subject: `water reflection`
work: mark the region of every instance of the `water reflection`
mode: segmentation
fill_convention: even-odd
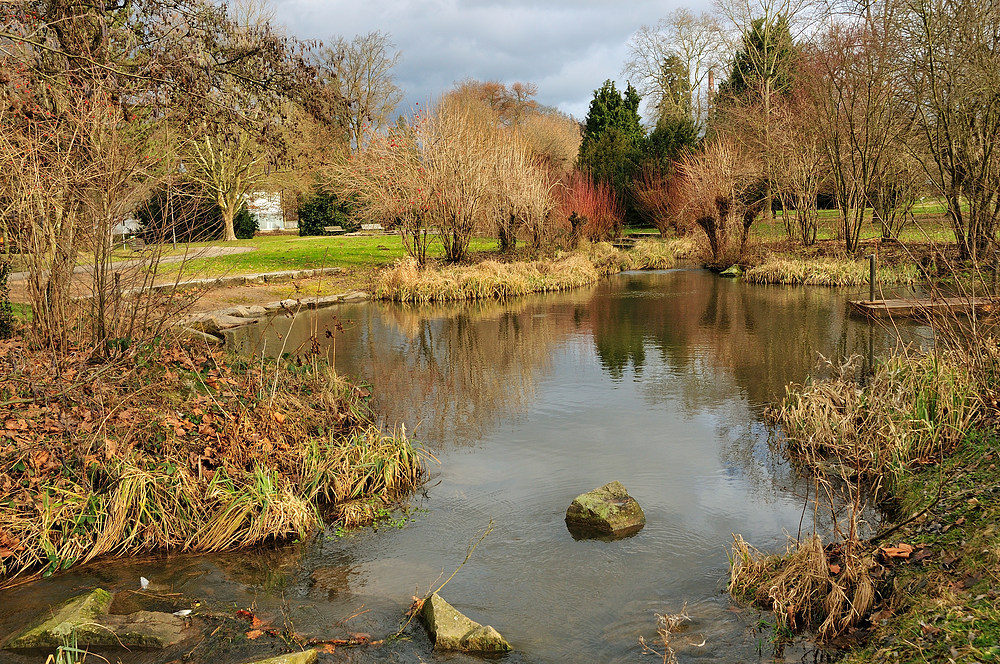
[[[184,583],[184,591],[242,605],[252,602],[275,615],[286,615],[303,634],[330,636],[331,626],[380,636],[393,633],[412,596],[430,590],[463,560],[469,540],[492,520],[495,529],[448,587],[445,596],[459,609],[498,628],[519,650],[512,662],[632,662],[642,657],[637,637],[655,638],[655,613],[678,611],[685,602],[696,623],[690,628],[706,645],[682,650],[681,661],[743,662],[758,659],[757,641],[721,591],[728,567],[727,550],[733,531],[766,548],[780,548],[803,519],[803,489],[787,465],[771,452],[762,415],[765,405],[782,395],[786,382],[805,380],[820,353],[830,357],[866,350],[869,326],[846,318],[846,294],[823,289],[753,287],[692,269],[661,273],[624,274],[586,290],[511,301],[427,307],[358,304],[275,321],[263,340],[243,331],[233,338],[245,348],[274,354],[309,350],[313,337],[341,371],[371,383],[388,423],[403,422],[442,460],[429,486],[415,500],[420,509],[406,527],[337,537],[330,532],[293,549],[163,564],[163,574],[200,573]],[[616,542],[574,541],[564,526],[565,509],[576,495],[617,478],[643,506],[648,525],[633,537]],[[356,661],[440,661],[419,629],[410,641],[395,642],[377,652],[354,651]],[[134,583],[141,569],[122,566],[107,583]],[[891,335],[875,329],[875,350],[884,351],[895,343]],[[811,510],[802,524],[811,529]]]

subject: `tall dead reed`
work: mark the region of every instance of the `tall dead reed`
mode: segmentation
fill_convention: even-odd
[[[783,555],[766,555],[752,547],[739,535],[734,536],[734,545],[730,558],[731,572],[728,590],[733,595],[763,608],[772,610],[779,626],[785,630],[813,629],[821,640],[828,640],[845,633],[867,617],[878,598],[877,581],[873,575],[876,565],[871,555],[862,552],[860,547],[848,544],[824,546],[820,537],[814,534],[803,541],[792,542]]]
[[[800,463],[822,470],[831,460],[868,479],[873,490],[889,489],[914,464],[936,462],[953,450],[969,429],[983,414],[976,376],[972,374],[962,355],[951,350],[925,354],[905,353],[894,356],[876,367],[864,388],[859,387],[851,363],[841,365],[835,376],[801,386],[788,386],[786,399],[774,415],[784,430],[788,454]]]
[[[378,511],[404,498],[420,483],[422,459],[402,431],[387,433],[376,427],[367,405],[368,391],[351,385],[327,367],[313,363],[279,365],[225,358],[221,353],[192,353],[176,345],[150,349],[132,369],[119,367],[120,374],[111,382],[85,363],[60,370],[76,372],[83,380],[71,386],[57,379],[45,356],[13,341],[6,350],[24,358],[18,369],[0,380],[0,397],[11,414],[0,431],[0,542],[0,587],[31,571],[50,573],[105,555],[126,555],[156,550],[215,551],[245,547],[268,541],[304,537],[327,517],[354,527],[371,521]]]

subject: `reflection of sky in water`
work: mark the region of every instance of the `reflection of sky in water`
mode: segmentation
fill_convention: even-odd
[[[469,542],[492,518],[495,528],[444,593],[458,608],[504,632],[527,662],[632,661],[639,655],[638,636],[655,636],[654,612],[677,611],[686,601],[695,621],[691,632],[707,637],[706,647],[681,651],[681,660],[744,661],[756,658],[755,642],[747,642],[744,622],[730,612],[722,589],[727,572],[727,550],[735,531],[762,548],[779,548],[802,517],[801,486],[769,448],[761,409],[782,394],[786,382],[803,380],[814,368],[819,353],[833,357],[867,349],[869,326],[845,318],[845,296],[829,290],[749,287],[701,271],[622,275],[588,290],[508,302],[425,308],[359,305],[301,317],[287,337],[286,348],[306,347],[310,329],[332,350],[322,333],[330,315],[353,321],[336,340],[337,369],[369,382],[389,423],[403,421],[441,461],[417,504],[423,508],[405,528],[317,539],[297,553],[256,565],[225,557],[207,575],[217,596],[244,597],[258,577],[257,601],[268,607],[285,602],[303,630],[320,631],[363,606],[371,610],[350,627],[378,635],[393,632],[412,595],[428,591],[463,560]],[[647,525],[637,536],[618,542],[573,541],[564,525],[565,509],[575,495],[615,479],[622,481],[646,511]],[[420,635],[358,661],[437,661]],[[880,333],[875,345],[880,353],[891,345]]]

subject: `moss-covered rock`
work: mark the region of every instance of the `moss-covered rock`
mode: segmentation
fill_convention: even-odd
[[[187,628],[185,621],[168,613],[145,611],[140,611],[124,615],[108,615],[114,597],[107,591],[97,588],[85,594],[73,598],[45,613],[23,630],[10,638],[3,647],[10,650],[31,650],[54,649],[72,637],[80,647],[141,648],[158,649],[181,642],[193,631]]]
[[[609,538],[614,539],[631,535],[639,531],[645,524],[645,516],[641,507],[628,493],[624,486],[617,480],[581,495],[574,499],[566,514],[566,524],[571,534],[577,539],[592,538]]]
[[[300,652],[281,655],[261,660],[255,660],[246,664],[315,664],[318,658],[317,651],[312,649]]]
[[[511,651],[511,645],[492,627],[479,624],[465,616],[434,592],[424,603],[421,614],[436,649],[441,650],[457,650],[469,652],[490,652],[499,653]]]

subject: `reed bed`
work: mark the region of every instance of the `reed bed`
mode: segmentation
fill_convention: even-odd
[[[731,568],[729,591],[732,595],[764,609],[772,610],[779,627],[787,633],[808,628],[813,629],[820,640],[827,641],[847,632],[865,620],[879,597],[877,577],[879,566],[871,555],[863,552],[861,547],[847,543],[825,547],[818,534],[799,542],[792,542],[782,556],[761,553],[736,534],[730,560]]]
[[[472,266],[421,267],[414,259],[403,259],[376,277],[373,292],[375,299],[414,303],[492,299],[500,300],[535,293],[567,290],[594,283],[603,276],[626,270],[670,268],[676,263],[671,244],[654,240],[642,240],[631,250],[624,251],[604,242],[588,244],[579,252],[549,260],[510,262],[487,260]]]
[[[850,363],[841,366],[833,377],[803,385],[788,385],[786,398],[774,415],[783,428],[788,454],[795,460],[818,470],[825,469],[831,460],[867,479],[874,491],[891,490],[902,475],[914,465],[938,462],[953,450],[973,424],[984,414],[977,376],[959,352],[942,351],[925,355],[905,354],[896,355],[877,367],[864,388],[859,388]]]
[[[583,252],[599,273],[605,276],[628,270],[649,270],[668,269],[674,266],[676,261],[672,245],[660,240],[639,240],[631,249],[623,250],[605,242],[592,243],[583,247]]]
[[[862,623],[883,598],[878,584],[887,577],[876,556],[900,555],[858,538],[856,525],[862,491],[875,498],[899,498],[907,493],[907,483],[921,467],[944,464],[962,448],[972,430],[990,417],[985,402],[990,401],[994,379],[982,366],[994,366],[1000,353],[994,343],[981,343],[974,352],[955,346],[927,354],[899,353],[876,367],[863,385],[856,374],[860,363],[857,357],[831,369],[831,377],[801,385],[788,385],[785,400],[769,414],[783,427],[785,452],[794,461],[815,472],[818,495],[822,484],[833,509],[832,486],[826,475],[832,471],[840,476],[851,500],[851,528],[839,541],[824,546],[818,534],[791,544],[783,555],[765,555],[736,535],[731,557],[730,592],[737,597],[773,611],[779,627],[790,630],[813,629],[821,641],[836,638]]]
[[[765,284],[809,285],[836,287],[855,287],[869,284],[869,265],[867,261],[842,258],[790,258],[775,256],[770,256],[758,264],[747,268],[743,277],[748,283]],[[917,282],[919,273],[916,265],[902,263],[895,265],[879,266],[876,271],[878,283],[884,285],[909,285]]]
[[[94,379],[70,388],[52,379],[51,368],[23,346],[15,349],[29,360],[0,382],[0,399],[9,410],[0,433],[0,588],[32,572],[48,574],[106,555],[118,556],[161,550],[210,552],[247,547],[265,542],[305,537],[325,520],[336,519],[349,528],[369,523],[379,512],[405,498],[421,482],[422,458],[402,431],[387,433],[375,426],[367,404],[369,394],[318,363],[278,365],[257,360],[256,367],[214,352],[194,355],[176,346],[156,351],[155,362],[139,363],[117,381]],[[48,398],[43,392],[63,386],[57,398]]]

